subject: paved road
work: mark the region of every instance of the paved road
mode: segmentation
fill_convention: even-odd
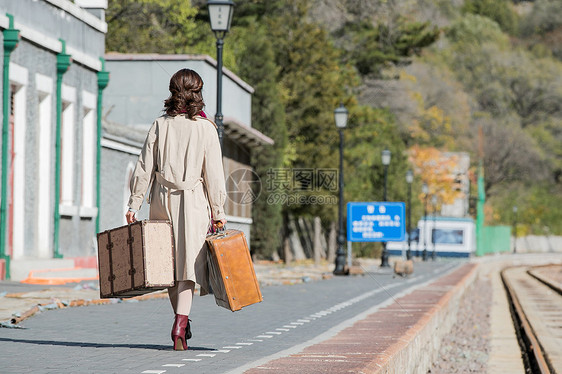
[[[200,374],[241,373],[242,369],[301,348],[334,334],[340,324],[348,324],[358,315],[375,306],[389,302],[399,294],[442,275],[459,265],[461,261],[438,261],[425,263],[416,263],[416,273],[408,279],[393,277],[390,271],[379,271],[362,276],[342,277],[290,286],[263,287],[264,302],[247,307],[235,313],[216,306],[212,297],[196,297],[191,316],[193,335],[187,352],[174,352],[171,348],[170,329],[174,319],[168,300],[156,300],[53,310],[35,316],[21,323],[26,329],[0,329],[0,373],[137,373],[153,374],[196,373]]]

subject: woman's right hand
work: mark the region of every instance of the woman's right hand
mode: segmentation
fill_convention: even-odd
[[[137,221],[136,217],[135,216],[135,212],[131,211],[127,211],[126,215],[125,215],[127,223],[130,224],[131,224]]]

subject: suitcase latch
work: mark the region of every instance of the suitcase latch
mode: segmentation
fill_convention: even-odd
[[[129,275],[131,275],[136,273],[136,269],[135,268],[131,268],[128,272]]]
[[[108,279],[110,282],[114,281],[116,278],[117,277],[113,274],[109,276]]]
[[[127,240],[127,244],[130,244],[134,242],[134,237],[129,237]]]
[[[113,249],[113,243],[108,243],[106,247],[107,247],[108,251],[109,250]]]

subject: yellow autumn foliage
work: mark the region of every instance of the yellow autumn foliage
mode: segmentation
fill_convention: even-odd
[[[435,195],[438,197],[439,204],[450,204],[454,203],[455,199],[463,197],[464,193],[456,189],[455,182],[455,172],[458,168],[458,157],[444,154],[445,153],[434,147],[423,147],[415,145],[409,149],[409,160],[414,166],[414,172],[419,175],[422,182],[427,184],[430,196]],[[425,196],[420,192],[419,199],[423,200]]]

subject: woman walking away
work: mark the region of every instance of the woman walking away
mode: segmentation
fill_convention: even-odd
[[[150,220],[168,220],[172,221],[175,243],[175,259],[176,281],[175,286],[168,289],[169,298],[175,314],[175,320],[171,333],[174,350],[187,350],[187,341],[191,336],[188,316],[191,308],[195,283],[201,285],[201,295],[208,293],[208,278],[206,262],[205,238],[211,224],[215,228],[226,223],[224,208],[226,196],[224,175],[221,150],[215,124],[205,117],[202,111],[204,104],[202,96],[203,81],[195,71],[188,69],[181,69],[173,75],[169,83],[170,97],[165,101],[164,110],[166,114],[156,119],[150,129],[133,173],[130,186],[131,192],[126,217],[128,224],[136,221],[135,214],[140,208],[149,185]]]

